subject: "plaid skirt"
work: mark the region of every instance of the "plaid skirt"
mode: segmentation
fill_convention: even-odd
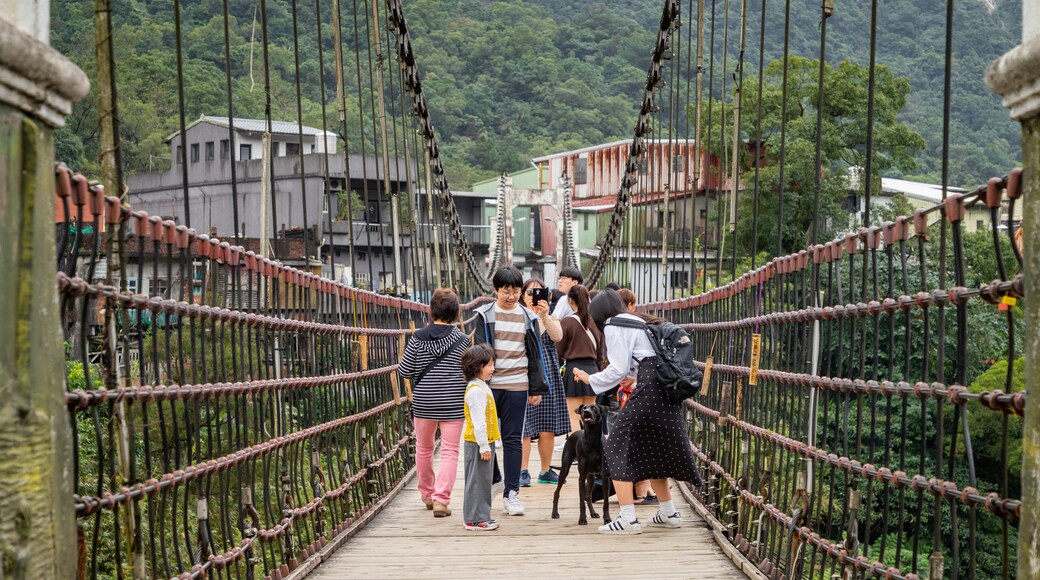
[[[540,433],[552,433],[557,436],[570,432],[570,423],[560,366],[555,345],[547,333],[543,332],[542,337],[542,351],[546,374],[549,381],[550,394],[544,397],[539,405],[535,406],[527,403],[523,436],[537,439]]]

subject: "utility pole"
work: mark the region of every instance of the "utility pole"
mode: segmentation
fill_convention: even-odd
[[[0,106],[0,168],[6,186],[0,191],[0,286],[0,490],[0,562],[0,576],[9,579],[69,577],[76,568],[76,525],[73,508],[72,449],[68,412],[65,405],[64,366],[54,364],[55,354],[63,352],[57,289],[55,281],[54,164],[54,130],[62,126],[72,104],[88,93],[89,81],[81,70],[49,46],[49,0],[0,0]]]
[[[1040,360],[1040,302],[1036,299],[1040,294],[1040,0],[1026,0],[1022,3],[1023,15],[1022,43],[988,66],[985,76],[987,85],[1002,96],[1012,118],[1022,124],[1022,143],[1023,171],[1020,177],[1024,210],[1022,218],[1025,285],[1025,295],[1031,298],[1023,302],[1026,318],[1026,338],[1024,352],[1026,361],[1025,388],[1034,395],[1027,399],[1023,425],[1023,449],[1021,497],[1024,498],[1018,538],[1018,578],[1040,578],[1040,507],[1034,499],[1040,496],[1040,396],[1040,375],[1037,371]]]

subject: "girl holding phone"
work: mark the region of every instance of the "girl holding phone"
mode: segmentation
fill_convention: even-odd
[[[521,303],[536,314],[539,320],[539,336],[542,341],[543,367],[547,375],[550,393],[540,404],[527,406],[522,443],[520,486],[527,487],[531,485],[531,475],[527,468],[530,459],[532,440],[537,440],[541,469],[537,479],[538,483],[553,484],[558,483],[558,475],[551,467],[555,435],[567,434],[569,426],[564,390],[555,345],[562,335],[559,321],[549,315],[548,289],[542,280],[532,278],[526,281],[522,288]]]

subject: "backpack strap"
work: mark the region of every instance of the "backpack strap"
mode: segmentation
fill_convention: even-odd
[[[628,318],[621,318],[616,316],[606,320],[605,326],[615,326],[624,328],[647,329],[647,325],[645,322],[633,320]]]
[[[643,330],[650,342],[656,356],[660,356],[657,341],[646,322],[633,320],[629,318],[623,318],[616,316],[609,319],[605,322],[605,326],[611,326]],[[636,362],[640,362],[638,359]]]

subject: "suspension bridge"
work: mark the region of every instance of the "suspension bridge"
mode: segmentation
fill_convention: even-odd
[[[248,126],[236,113],[228,0],[212,3],[226,65],[225,108],[203,126],[186,118],[191,53],[182,49],[181,1],[168,2],[177,42],[178,132],[168,139],[174,159],[153,189],[173,184],[172,213],[137,209],[121,152],[120,88],[113,16],[120,0],[94,1],[99,179],[93,180],[54,160],[54,132],[90,87],[85,73],[48,45],[48,1],[0,2],[0,126],[3,175],[0,318],[0,578],[205,578],[478,577],[502,573],[709,578],[1040,578],[1040,407],[1027,393],[1040,381],[1029,369],[1040,353],[1036,307],[1028,298],[1037,290],[1037,164],[1040,159],[1040,5],[1024,1],[1022,41],[971,81],[988,84],[1022,125],[1023,166],[966,189],[949,184],[953,0],[946,1],[942,178],[934,201],[879,221],[870,199],[879,195],[881,146],[874,141],[879,0],[870,1],[868,80],[853,108],[868,111],[860,209],[848,228],[821,218],[821,193],[827,188],[823,122],[828,107],[827,24],[842,17],[841,3],[792,3],[664,0],[631,135],[617,155],[565,158],[551,193],[561,205],[559,266],[579,267],[590,289],[616,282],[644,297],[639,308],[689,329],[704,379],[700,394],[683,405],[704,486],[673,482],[686,527],[625,539],[597,537],[594,528],[549,518],[548,486],[524,491],[529,513],[478,539],[462,531],[459,518],[430,519],[415,490],[409,382],[395,372],[406,341],[430,316],[423,298],[436,287],[453,286],[465,300],[462,325],[490,296],[492,271],[513,261],[504,179],[489,236],[477,240],[464,196],[451,189],[427,90],[403,0],[281,2],[291,15],[295,87],[271,87],[268,12],[274,0],[256,1],[254,23],[265,115]],[[818,22],[819,51],[811,98],[788,95],[791,15]],[[593,247],[581,243],[574,212],[578,176],[609,182],[603,232]],[[764,137],[768,107],[788,112],[794,105],[815,114],[814,148],[788,147],[788,114]],[[321,128],[303,126],[300,58],[318,61]],[[763,97],[766,52],[783,54],[777,103]],[[758,70],[744,75],[748,39],[758,40]],[[316,27],[317,47],[300,45],[299,24]],[[289,100],[296,122],[279,123],[276,99]],[[220,156],[220,178],[193,169]],[[766,30],[784,29],[783,46],[766,46]],[[364,272],[383,276],[366,289],[354,284]],[[192,130],[214,133],[193,144]]]

